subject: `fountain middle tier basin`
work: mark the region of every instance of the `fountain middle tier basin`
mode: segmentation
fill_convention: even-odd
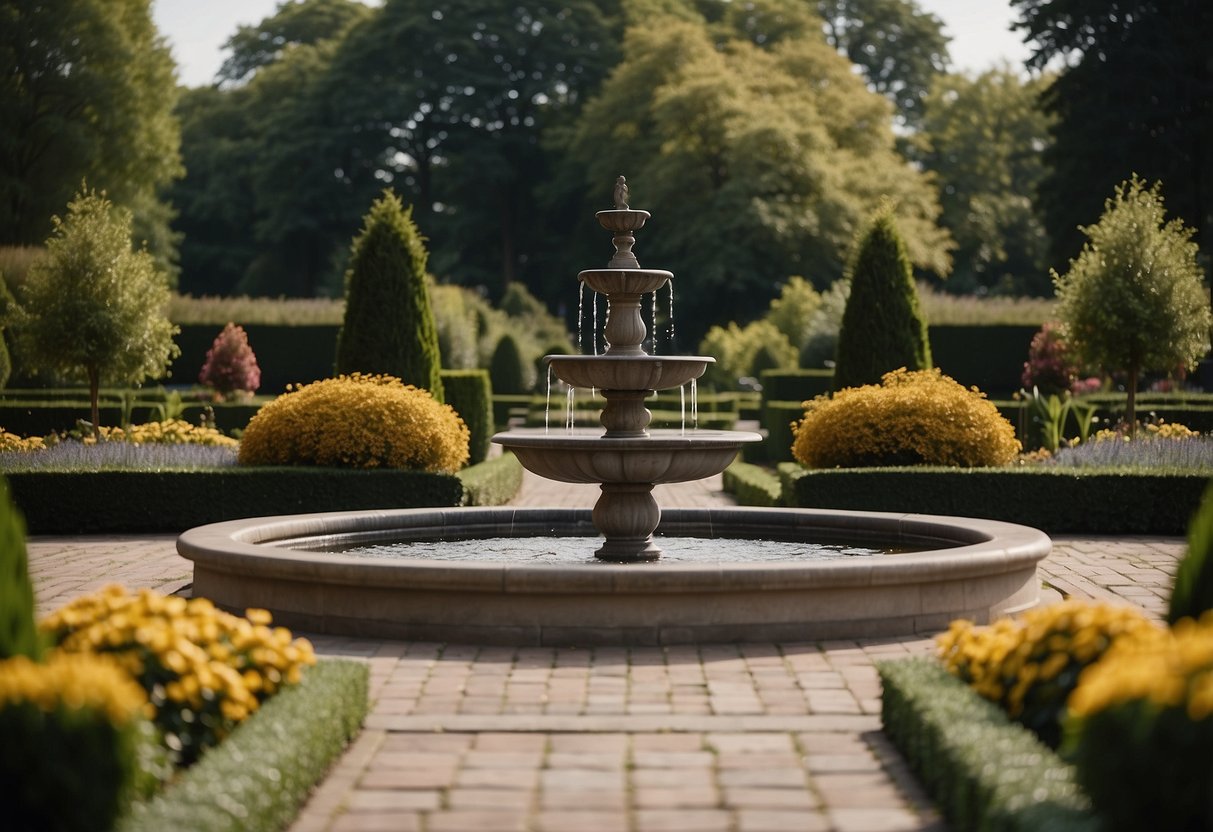
[[[626,268],[628,269],[593,269],[580,271],[578,279],[595,292],[608,295],[642,295],[654,292],[672,279],[673,273],[663,270]]]
[[[715,358],[704,356],[672,356],[610,355],[594,356],[572,355],[552,355],[544,357],[554,373],[561,381],[575,387],[602,390],[664,390],[679,387],[701,376],[709,364],[715,363]]]
[[[526,469],[546,478],[568,483],[638,483],[653,484],[686,482],[705,478],[719,473],[732,462],[742,444],[763,441],[760,434],[743,431],[707,431],[653,430],[643,436],[614,438],[592,428],[573,431],[521,430],[495,434],[492,441],[515,454]]]
[[[749,508],[667,509],[657,533],[702,539],[702,561],[622,565],[596,562],[590,553],[597,542],[587,509],[517,509],[502,507],[345,512],[247,519],[194,528],[178,538],[177,551],[195,563],[193,592],[235,612],[254,607],[270,609],[277,623],[318,633],[478,644],[549,645],[635,645],[806,640],[906,635],[939,631],[957,617],[983,622],[1035,606],[1040,598],[1036,564],[1050,553],[1051,540],[1037,529],[988,520],[888,513]],[[517,560],[468,562],[360,558],[316,549],[402,540],[521,538],[559,535],[584,552],[585,563],[539,565]],[[818,540],[922,549],[904,554],[848,557],[805,562],[741,563],[730,561],[730,552],[751,539]]]

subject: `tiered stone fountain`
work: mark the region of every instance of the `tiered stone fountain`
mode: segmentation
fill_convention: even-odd
[[[617,196],[616,209],[598,213],[599,222],[613,233],[617,252],[605,269],[581,272],[583,284],[609,298],[605,355],[548,357],[552,371],[569,385],[598,389],[606,399],[601,432],[506,432],[493,438],[535,473],[564,482],[601,484],[602,493],[592,513],[583,509],[444,508],[326,513],[238,520],[191,529],[178,539],[178,552],[194,562],[194,592],[230,609],[267,608],[279,623],[315,632],[484,644],[559,645],[779,641],[897,635],[937,631],[961,616],[979,622],[1037,605],[1041,589],[1035,566],[1052,548],[1047,536],[1032,528],[979,519],[833,510],[737,508],[659,510],[651,494],[654,484],[700,479],[721,471],[756,434],[730,431],[649,431],[645,397],[699,378],[713,358],[652,356],[640,349],[646,335],[639,300],[671,280],[670,272],[642,269],[632,253],[633,235],[649,217]],[[754,540],[785,541],[798,545],[827,541],[866,548],[874,553],[816,560],[799,549],[789,561],[755,562],[741,557]],[[448,554],[454,541],[469,541],[486,556],[471,562],[404,554],[385,559],[341,554],[351,546],[424,542]],[[653,532],[690,539],[681,561],[660,560]],[[543,563],[538,538],[555,535],[564,560]],[[593,559],[584,556],[597,529],[606,538]],[[511,538],[512,546],[496,548],[496,538]],[[902,554],[875,554],[890,547]]]
[[[602,560],[621,562],[656,560],[661,553],[651,537],[662,516],[651,491],[656,484],[692,481],[718,474],[733,461],[741,444],[762,441],[760,434],[741,431],[649,430],[651,415],[643,401],[657,391],[677,388],[699,378],[714,358],[703,356],[651,356],[642,349],[647,333],[641,310],[643,296],[654,293],[672,280],[670,271],[642,269],[633,250],[635,234],[651,216],[647,211],[630,209],[626,202],[626,185],[621,176],[615,195],[615,209],[597,212],[598,223],[613,234],[615,252],[606,268],[582,271],[578,278],[588,288],[607,297],[608,309],[604,331],[605,353],[591,356],[546,355],[545,360],[558,379],[573,387],[596,390],[607,400],[600,416],[604,434],[510,432],[497,434],[492,441],[515,453],[524,467],[540,476],[564,482],[601,484],[601,495],[592,512],[593,523],[606,539],[595,555]]]

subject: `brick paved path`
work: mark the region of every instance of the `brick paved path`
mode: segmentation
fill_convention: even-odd
[[[660,648],[522,649],[321,637],[313,638],[320,654],[365,659],[372,670],[372,710],[363,732],[307,804],[292,832],[360,830],[476,830],[687,832],[786,830],[839,830],[845,832],[943,829],[941,821],[879,729],[879,686],[873,661],[930,651],[929,638]],[[31,567],[41,612],[112,581],[172,592],[190,583],[190,564],[175,554],[172,536],[146,537],[37,537],[30,540]],[[1053,554],[1041,566],[1042,581],[1062,594],[1134,603],[1156,615],[1162,611],[1183,542],[1175,538],[1057,537]],[[516,505],[591,506],[598,489],[550,483],[528,476]],[[665,507],[727,504],[717,479],[661,488],[656,497]]]

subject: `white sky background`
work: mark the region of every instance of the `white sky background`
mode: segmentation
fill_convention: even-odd
[[[274,13],[282,0],[153,0],[153,15],[159,30],[167,37],[178,65],[179,81],[189,87],[210,84],[225,57],[221,47],[241,24],[254,25]],[[1029,54],[1019,35],[1008,30],[1014,15],[1007,0],[917,0],[919,6],[944,20],[944,33],[951,37],[949,48],[954,70],[981,71],[1005,60],[1019,67]]]

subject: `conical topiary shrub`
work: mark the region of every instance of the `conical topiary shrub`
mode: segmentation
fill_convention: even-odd
[[[390,189],[374,202],[364,220],[364,227],[354,241],[350,265],[346,274],[346,305],[344,321],[338,337],[335,367],[337,374],[386,374],[429,391],[436,401],[444,401],[437,330],[426,281],[427,254],[421,234],[411,219],[412,208],[406,209]]]
[[[885,206],[878,210],[866,231],[858,238],[848,270],[851,285],[838,340],[834,381],[834,390],[879,383],[884,374],[903,367],[910,371],[930,368],[931,361],[926,324],[921,316],[910,263],[903,241],[896,227],[890,207]]]
[[[260,369],[243,328],[229,322],[217,337],[208,351],[199,378],[200,383],[213,389],[220,398],[236,395],[252,395],[260,386]]]
[[[506,334],[500,338],[491,357],[489,370],[493,393],[512,395],[522,394],[528,392],[528,387],[522,355],[517,341],[512,335]]]

